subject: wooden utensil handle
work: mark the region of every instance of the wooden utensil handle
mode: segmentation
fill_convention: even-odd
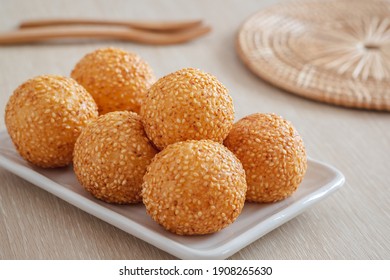
[[[156,33],[138,30],[128,29],[111,29],[113,28],[87,29],[61,28],[50,28],[46,27],[25,29],[6,33],[0,34],[0,44],[6,45],[13,44],[20,44],[43,41],[50,39],[67,38],[82,38],[105,39],[117,39],[127,41],[131,41],[139,43],[157,45],[162,45],[183,43],[201,36],[209,32],[211,28],[207,26],[201,26],[187,30],[173,33]]]
[[[192,28],[200,25],[203,22],[200,20],[176,21],[119,21],[101,20],[87,19],[76,18],[72,19],[57,19],[35,20],[31,20],[22,22],[19,26],[21,28],[40,27],[62,25],[95,25],[118,26],[130,27],[132,28],[145,30],[158,31],[175,31]]]

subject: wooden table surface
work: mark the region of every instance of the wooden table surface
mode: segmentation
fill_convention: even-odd
[[[240,25],[248,16],[262,8],[272,4],[277,1],[240,0],[162,1],[154,0],[108,1],[98,0],[78,1],[22,0],[12,1],[0,0],[0,31],[6,31],[16,27],[23,19],[67,17],[87,17],[107,19],[183,19],[202,18],[213,27],[212,33],[191,43],[171,46],[150,46],[111,41],[97,42],[88,40],[41,44],[0,47],[0,128],[4,129],[4,109],[8,98],[16,87],[29,78],[42,74],[53,74],[68,75],[77,61],[86,53],[100,47],[114,46],[138,53],[152,66],[158,77],[185,67],[195,67],[214,74],[227,86],[234,100],[237,119],[254,112],[274,112],[292,121],[304,139],[310,157],[329,163],[343,172],[347,182],[340,190],[294,219],[280,227],[233,255],[230,259],[390,259],[390,113],[347,109],[319,103],[301,98],[269,85],[253,75],[241,62],[235,52],[235,35]],[[173,259],[173,256],[98,219],[61,200],[5,170],[0,167],[0,259]]]

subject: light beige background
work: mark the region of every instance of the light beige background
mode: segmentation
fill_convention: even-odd
[[[235,102],[236,119],[255,112],[275,112],[292,121],[303,137],[310,156],[334,165],[345,174],[347,181],[344,187],[329,198],[235,254],[231,259],[390,259],[390,114],[341,108],[306,100],[270,86],[256,77],[245,68],[235,53],[234,44],[236,33],[241,23],[251,14],[277,1],[242,0],[162,1],[155,0],[139,1],[96,0],[82,1],[19,0],[15,1],[0,0],[0,31],[10,30],[24,19],[55,17],[87,17],[113,19],[185,19],[202,18],[213,27],[213,33],[189,44],[157,47],[110,41],[102,42],[81,41],[76,43],[31,45],[0,47],[0,127],[4,129],[4,108],[9,96],[16,87],[30,77],[46,73],[68,75],[76,62],[86,53],[100,47],[113,46],[139,53],[154,69],[157,77],[185,67],[196,67],[212,73],[229,88]],[[76,208],[31,184],[0,168],[0,259],[172,259],[172,256]]]

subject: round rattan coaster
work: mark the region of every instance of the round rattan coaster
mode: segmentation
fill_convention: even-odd
[[[320,101],[350,107],[390,111],[390,1],[380,0],[305,0],[278,4],[260,11],[248,19],[239,30],[237,41],[237,48],[239,55],[244,62],[255,74],[274,85],[296,94]]]

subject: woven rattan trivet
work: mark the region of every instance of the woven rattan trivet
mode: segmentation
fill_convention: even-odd
[[[237,50],[244,63],[256,74],[265,80],[281,88],[302,96],[324,102],[345,106],[390,111],[390,1],[378,0],[315,0],[307,1],[284,2],[260,11],[248,19],[242,26],[238,34]]]

